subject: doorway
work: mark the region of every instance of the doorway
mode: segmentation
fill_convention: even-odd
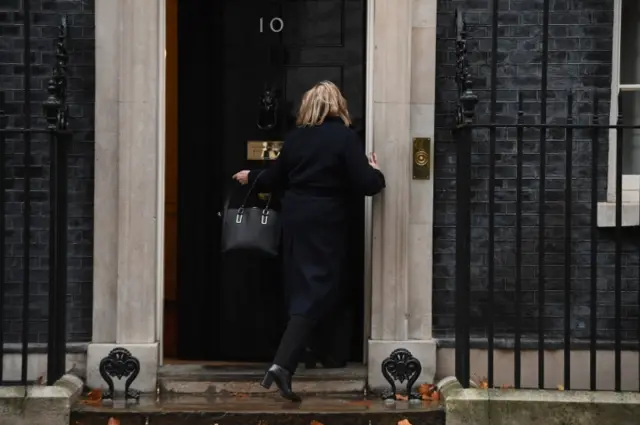
[[[318,81],[328,79],[339,85],[347,97],[355,128],[365,142],[365,115],[366,0],[168,0],[167,19],[167,37],[174,37],[174,42],[167,40],[167,176],[164,357],[196,361],[264,362],[271,360],[286,322],[280,260],[267,260],[257,257],[220,255],[220,213],[226,198],[236,201],[243,195],[232,183],[230,176],[239,169],[268,167],[270,162],[248,159],[248,141],[282,141],[286,133],[294,127],[297,103],[305,91]],[[364,289],[364,201],[355,198],[350,253],[349,283],[353,289],[351,360],[362,362]],[[279,108],[265,122],[260,108],[261,100],[273,93]]]

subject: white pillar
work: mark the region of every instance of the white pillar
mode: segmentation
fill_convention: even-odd
[[[121,61],[120,88],[119,203],[118,256],[118,309],[116,341],[120,344],[135,343],[152,343],[156,341],[155,321],[156,299],[156,252],[158,245],[156,238],[158,143],[158,74],[159,0],[122,0],[120,57]]]
[[[96,25],[95,48],[96,71],[95,80],[96,89],[95,98],[95,165],[94,188],[94,244],[93,267],[93,304],[92,341],[100,343],[116,342],[117,270],[118,195],[119,101],[119,38],[120,0],[97,0],[95,6]]]
[[[411,181],[410,202],[410,247],[409,263],[410,270],[409,339],[428,340],[432,339],[433,231],[434,172],[435,166],[433,162],[434,155],[436,60],[436,38],[437,0],[413,0],[412,41],[411,137],[430,138],[429,155],[431,168],[429,180],[415,180]]]
[[[369,385],[374,389],[388,385],[381,374],[381,362],[397,348],[406,348],[421,362],[423,369],[420,382],[432,382],[435,372],[436,344],[431,338],[432,282],[431,269],[433,179],[425,181],[412,181],[412,137],[433,137],[433,113],[435,74],[435,24],[436,0],[375,0],[373,78],[373,137],[374,145],[387,180],[387,187],[381,196],[374,200],[373,219],[372,280],[372,324],[368,363],[369,371]]]
[[[137,391],[152,392],[156,391],[158,356],[158,348],[156,324],[156,311],[159,251],[161,242],[158,237],[158,199],[159,189],[158,170],[163,160],[159,141],[160,97],[165,94],[160,89],[160,71],[164,58],[159,47],[164,36],[162,19],[164,0],[97,0],[96,13],[96,25],[102,27],[96,33],[96,44],[118,51],[118,62],[101,65],[112,69],[116,77],[103,70],[103,75],[109,75],[109,81],[117,80],[118,84],[113,90],[117,95],[117,115],[111,117],[110,136],[116,139],[115,148],[110,148],[108,161],[113,166],[106,182],[104,193],[96,194],[96,211],[108,204],[111,215],[116,204],[115,214],[110,217],[114,223],[106,223],[106,228],[96,229],[103,237],[95,251],[107,246],[111,255],[115,247],[115,258],[109,258],[109,271],[102,270],[108,278],[109,295],[116,294],[115,306],[109,298],[109,339],[89,346],[87,368],[87,380],[90,387],[106,387],[98,372],[99,362],[115,347],[127,348],[141,363],[141,370],[133,386]],[[96,84],[97,92],[105,88]],[[106,290],[96,296],[103,296]]]

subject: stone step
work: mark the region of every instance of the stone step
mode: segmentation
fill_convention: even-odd
[[[182,364],[184,365],[168,365],[162,366],[159,372],[159,383],[162,393],[185,394],[268,394],[275,391],[275,387],[271,390],[266,390],[259,385],[268,366],[256,364],[252,365],[225,366]],[[302,394],[349,393],[361,395],[365,393],[367,373],[366,367],[362,365],[350,365],[345,368],[337,369],[325,369],[321,368],[308,370],[301,366],[294,378],[294,390]]]
[[[411,425],[445,425],[445,415],[441,405],[435,402],[426,402],[386,401],[353,396],[328,395],[304,397],[303,402],[298,404],[292,403],[275,396],[243,396],[181,395],[162,395],[159,400],[143,396],[138,404],[125,406],[119,399],[111,406],[91,405],[80,402],[72,408],[71,425],[107,425],[110,418],[115,418],[120,425],[310,425],[314,420],[324,425],[396,425],[405,418]]]

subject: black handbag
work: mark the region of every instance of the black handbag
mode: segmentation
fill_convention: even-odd
[[[239,208],[229,208],[230,196],[226,199],[223,214],[221,249],[223,253],[235,251],[251,251],[260,253],[268,257],[277,257],[279,253],[279,248],[281,236],[281,222],[278,212],[269,208],[271,201],[271,195],[263,208],[253,207],[245,208],[251,194],[254,190],[257,182],[262,174],[262,171],[252,185]]]

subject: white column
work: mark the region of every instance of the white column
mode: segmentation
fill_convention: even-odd
[[[158,143],[158,74],[159,0],[122,0],[121,30],[120,118],[119,181],[118,278],[118,309],[116,341],[120,344],[133,343],[152,343],[156,341],[155,321],[156,299],[156,252],[158,244],[156,239]]]
[[[412,181],[412,137],[433,137],[433,87],[435,83],[433,65],[435,61],[435,0],[375,0],[373,78],[373,142],[387,180],[387,189],[374,200],[373,219],[372,280],[372,326],[369,344],[369,384],[373,389],[388,385],[380,372],[381,362],[397,348],[406,348],[421,362],[423,369],[420,382],[432,381],[435,373],[436,344],[431,338],[431,263],[432,181]],[[433,27],[421,27],[426,8],[433,3]]]
[[[95,98],[95,165],[94,188],[94,244],[93,267],[93,304],[92,341],[100,343],[115,342],[116,338],[117,265],[118,199],[119,97],[119,38],[120,0],[97,0],[95,6],[96,25],[95,48],[96,71],[95,80],[96,89]]]
[[[111,218],[116,224],[106,228],[112,232],[104,237],[103,243],[112,252],[115,239],[116,259],[110,258],[110,265],[116,273],[109,269],[109,278],[115,277],[115,305],[110,301],[115,319],[109,341],[97,341],[88,348],[87,379],[89,387],[106,387],[98,372],[99,362],[115,347],[126,348],[141,362],[141,370],[132,387],[145,392],[156,391],[158,356],[158,348],[156,324],[159,238],[158,227],[158,203],[159,189],[158,170],[163,162],[158,122],[161,116],[160,97],[165,93],[160,89],[161,69],[164,59],[159,48],[164,38],[161,8],[165,6],[163,0],[97,0],[96,22],[105,26],[118,36],[107,38],[107,28],[97,36],[96,44],[111,43],[108,48],[113,49],[113,40],[117,38],[115,48],[119,55],[118,62],[102,65],[114,69],[117,76],[117,116],[113,117],[112,129],[117,136],[117,149],[110,151],[109,163],[114,166],[108,182],[108,204],[113,214],[114,192],[117,209]],[[107,16],[117,16],[116,22],[104,22],[102,12]],[[101,208],[103,200],[96,198],[96,210]],[[124,380],[115,384],[124,385]]]
[[[436,38],[437,0],[413,0],[412,38],[411,137],[430,138],[429,154],[431,167],[430,180],[415,180],[411,182],[410,199],[410,244],[409,265],[410,271],[409,296],[409,339],[428,340],[432,338],[432,291],[433,235],[434,155],[436,60]]]

